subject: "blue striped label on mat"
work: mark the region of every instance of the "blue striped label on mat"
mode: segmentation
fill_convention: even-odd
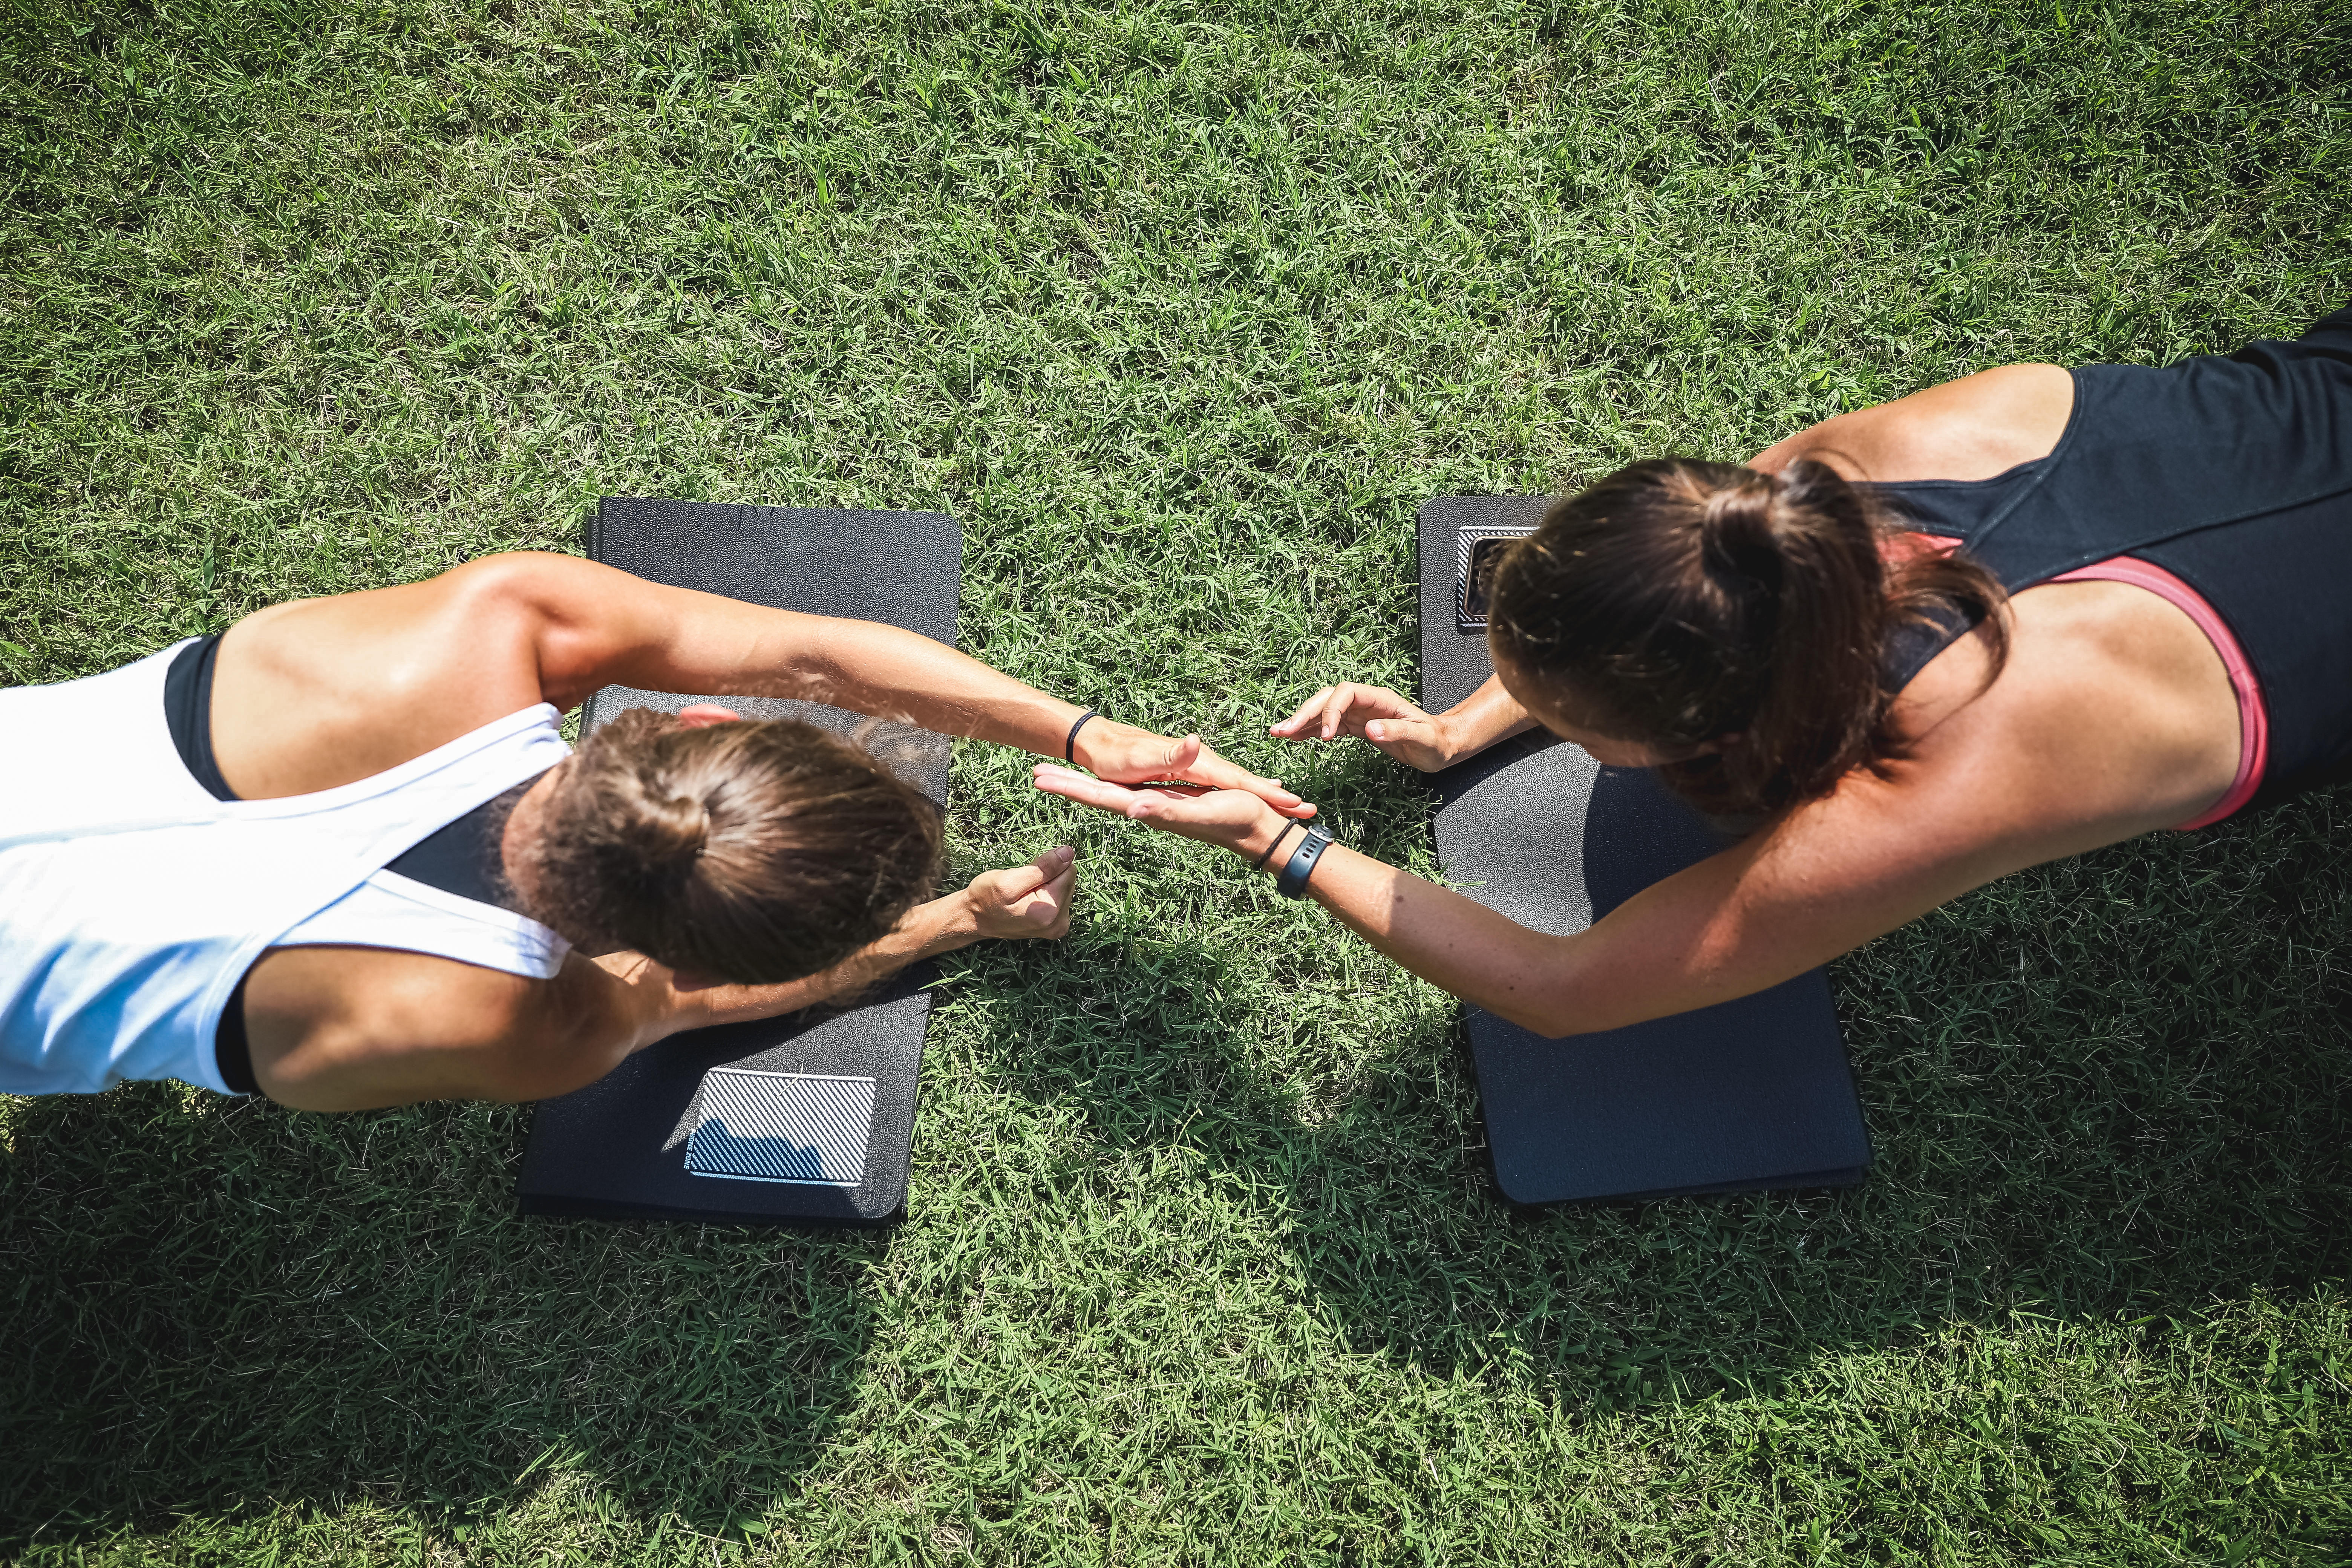
[[[698,1119],[686,1146],[685,1163],[688,1173],[731,1179],[853,1186],[862,1183],[876,1094],[876,1079],[720,1068],[708,1072],[697,1095]]]

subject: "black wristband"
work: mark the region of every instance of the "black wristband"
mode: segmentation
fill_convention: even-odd
[[[1090,708],[1078,718],[1070,728],[1066,742],[1066,763],[1075,766],[1075,742],[1080,731],[1087,722],[1099,715],[1099,710]]]
[[[1294,899],[1304,898],[1307,882],[1325,848],[1332,842],[1331,835],[1320,826],[1308,826],[1305,839],[1293,852],[1277,878],[1276,889],[1283,896]]]
[[[1295,820],[1286,820],[1277,833],[1276,837],[1253,862],[1250,868],[1253,873],[1264,867],[1275,849],[1284,841],[1291,828],[1298,825]]]

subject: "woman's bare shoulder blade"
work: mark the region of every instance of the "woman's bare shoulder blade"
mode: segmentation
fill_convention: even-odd
[[[2024,363],[2000,367],[1930,387],[1900,399],[1826,419],[1759,454],[1752,466],[1776,473],[1801,458],[1824,461],[1849,479],[1888,483],[1990,479],[2021,464],[2049,456],[2063,436],[2073,408],[2073,379],[2064,368],[2052,364]]]
[[[214,750],[227,784],[244,799],[276,798],[331,789],[384,771],[542,699],[529,626],[490,575],[465,568],[422,583],[273,606],[241,621],[224,637],[216,663],[210,716]]]

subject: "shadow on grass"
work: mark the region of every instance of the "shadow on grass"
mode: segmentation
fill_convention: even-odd
[[[1772,1385],[1832,1352],[1900,1343],[1956,1322],[1994,1324],[2021,1312],[2088,1322],[2179,1320],[2254,1292],[2303,1296],[2352,1268],[2352,844],[2333,828],[2350,791],[2210,836],[2150,838],[2011,879],[1848,958],[1833,975],[1879,1162],[1862,1188],[1528,1212],[1503,1204],[1489,1180],[1460,1025],[1450,1008],[1399,1030],[1331,1080],[1311,1049],[1285,1056],[1265,1016],[1284,976],[1234,943],[1151,941],[1140,928],[999,991],[993,1032],[1022,1044],[996,1070],[1036,1103],[1080,1106],[1103,1142],[1133,1150],[1186,1144],[1215,1164],[1279,1185],[1279,1226],[1312,1291],[1358,1343],[1445,1374],[1512,1369],[1568,1406],[1598,1411]],[[1121,1016],[1102,998],[1180,997]]]
[[[16,1295],[0,1435],[10,1474],[0,1494],[0,1539],[73,1540],[118,1526],[370,1492],[461,1522],[512,1505],[545,1467],[591,1468],[617,1500],[712,1532],[751,1515],[822,1448],[866,1350],[875,1310],[866,1274],[887,1255],[887,1236],[794,1237],[716,1227],[528,1221],[513,1216],[510,1189],[518,1111],[449,1105],[331,1119],[212,1100],[162,1085],[131,1085],[101,1097],[30,1100],[16,1107],[0,1157],[0,1206],[13,1217],[5,1266]]]
[[[1248,924],[1175,942],[1102,909],[1064,951],[1002,949],[958,983],[988,1007],[978,1074],[1036,1112],[1076,1118],[1109,1151],[1187,1151],[1225,1173],[1355,1350],[1447,1377],[1509,1377],[1570,1415],[1773,1387],[1832,1355],[2030,1314],[2092,1324],[2192,1317],[2216,1300],[2313,1292],[2352,1258],[2347,994],[2336,963],[2352,947],[2352,856],[2322,800],[2295,816],[2210,840],[2156,840],[2037,872],[1977,895],[1841,964],[1838,991],[1881,1161],[1864,1188],[1524,1214],[1493,1194],[1453,1009],[1392,1005],[1411,989],[1334,983],[1338,950]],[[888,1299],[875,1279],[893,1239],[515,1219],[509,1195],[520,1112],[463,1106],[330,1119],[236,1107],[153,1085],[14,1107],[0,1148],[13,1340],[0,1400],[6,1535],[53,1542],[170,1518],[374,1493],[455,1521],[522,1502],[542,1465],[583,1470],[630,1511],[712,1532],[766,1510],[843,1426]],[[917,1191],[917,1223],[964,1211]]]

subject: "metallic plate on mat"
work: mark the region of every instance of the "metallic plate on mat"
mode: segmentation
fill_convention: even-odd
[[[686,1144],[685,1165],[690,1174],[738,1180],[854,1186],[863,1182],[873,1121],[877,1080],[869,1077],[841,1077],[718,1067],[708,1072],[696,1096],[694,1129]]]
[[[1457,536],[1455,616],[1457,630],[1466,633],[1483,631],[1489,626],[1489,579],[1499,548],[1536,531],[1537,524],[1496,524],[1462,527]]]

